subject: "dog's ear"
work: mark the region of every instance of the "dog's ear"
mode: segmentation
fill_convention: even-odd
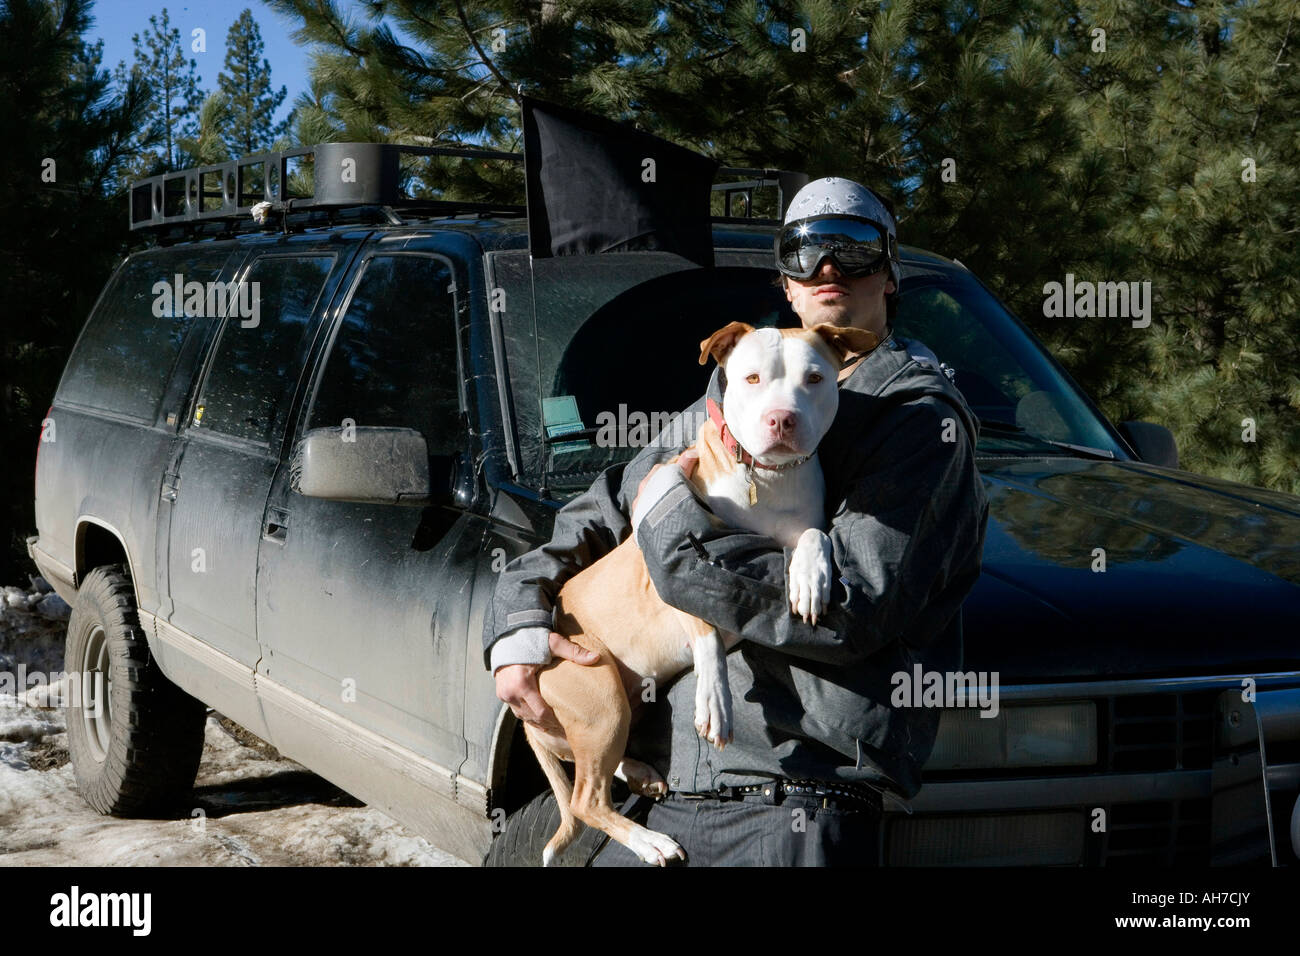
[[[812,329],[830,348],[842,365],[849,354],[870,352],[880,344],[880,337],[872,331],[851,327],[838,326],[828,323],[820,323]]]
[[[710,354],[719,365],[723,364],[727,356],[743,335],[755,331],[754,327],[746,323],[738,321],[734,321],[715,332],[707,339],[701,342],[700,346],[699,365],[706,365]]]

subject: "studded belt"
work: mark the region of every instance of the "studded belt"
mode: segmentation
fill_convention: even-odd
[[[723,801],[753,799],[772,804],[780,804],[789,796],[804,796],[822,799],[824,807],[836,806],[848,809],[863,809],[881,813],[882,804],[880,792],[865,784],[842,781],[828,781],[805,779],[775,778],[764,783],[721,787],[710,791],[676,792],[677,797],[689,800],[713,799]]]

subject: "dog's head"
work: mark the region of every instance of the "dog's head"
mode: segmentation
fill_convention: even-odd
[[[837,376],[849,354],[871,351],[880,341],[873,331],[822,324],[810,329],[757,329],[743,322],[732,322],[701,342],[700,364],[705,364],[711,355],[725,370],[726,382],[722,414],[730,430],[744,449],[764,464],[779,465],[812,453],[830,426],[838,407]]]

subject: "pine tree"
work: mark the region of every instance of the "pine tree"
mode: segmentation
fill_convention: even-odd
[[[0,354],[0,441],[9,464],[3,471],[3,505],[0,509],[0,576],[11,581],[31,571],[22,541],[35,528],[31,493],[38,434],[73,341],[125,245],[126,203],[111,190],[121,167],[132,159],[133,131],[148,118],[149,98],[142,86],[130,82],[114,96],[108,73],[101,68],[102,45],[83,41],[91,23],[89,0],[8,0],[0,6],[0,124],[4,131],[10,175],[0,180],[0,213],[11,228],[0,231],[0,288],[5,289],[4,334]]]
[[[791,165],[822,153],[844,154],[843,131],[825,124],[825,97],[851,92],[838,75],[854,66],[865,21],[852,10],[812,3],[815,43],[792,33],[801,22],[791,3],[706,4],[635,2],[488,2],[465,0],[450,5],[418,0],[392,0],[379,8],[376,21],[363,24],[343,16],[334,4],[309,0],[269,0],[277,10],[302,20],[296,39],[316,45],[311,76],[339,137],[428,145],[476,145],[511,150],[520,149],[519,91],[629,122],[733,164]],[[421,178],[434,191],[463,198],[499,198],[504,187],[521,199],[519,168],[450,162],[425,164]]]
[[[1129,183],[1108,143],[1099,141],[1085,106],[1095,87],[1106,84],[1090,54],[1090,24],[1063,0],[992,0],[982,3],[916,0],[899,56],[909,86],[899,114],[901,173],[918,183],[907,199],[907,231],[910,241],[962,260],[1047,343],[1055,355],[1116,420],[1135,417],[1127,412],[1142,407],[1142,388],[1151,359],[1149,339],[1134,333],[1128,323],[1051,318],[1044,315],[1044,285],[1073,275],[1081,282],[1128,278],[1136,255],[1134,240],[1116,228],[1129,207]]]
[[[1300,81],[1287,64],[1300,38],[1300,9],[1285,0],[1185,0],[1172,9],[1124,0],[1100,0],[1071,8],[1077,35],[1103,28],[1105,51],[1098,53],[1081,45],[1066,54],[1095,144],[1105,151],[1126,200],[1106,224],[1110,239],[1131,249],[1130,277],[1151,280],[1156,300],[1152,327],[1139,334],[1149,341],[1150,363],[1132,377],[1127,417],[1146,417],[1173,428],[1185,468],[1259,485],[1300,492],[1300,351],[1300,282],[1295,239],[1300,176],[1288,160],[1300,131]]]
[[[1164,70],[1154,96],[1149,136],[1155,147],[1153,200],[1140,219],[1152,278],[1163,287],[1162,367],[1151,402],[1172,425],[1194,468],[1238,480],[1300,493],[1300,252],[1295,238],[1300,232],[1300,172],[1292,161],[1300,135],[1300,77],[1292,64],[1300,44],[1300,8],[1284,0],[1217,0],[1198,3],[1192,16],[1196,32]]]
[[[120,86],[134,78],[150,90],[154,101],[152,121],[138,132],[139,155],[132,171],[132,178],[180,169],[179,140],[197,136],[197,121],[199,109],[204,98],[199,89],[196,60],[185,58],[179,29],[171,26],[168,10],[164,7],[160,15],[149,16],[149,28],[143,35],[133,34],[134,63],[129,70],[123,61],[115,70],[115,78]]]
[[[218,91],[208,95],[200,109],[196,136],[190,137],[181,137],[178,141],[183,167],[216,164],[233,158],[223,136],[230,124],[230,114],[229,101]]]
[[[313,116],[302,124],[318,134],[327,126],[337,139],[400,143],[408,145],[478,146],[509,151],[520,150],[519,87],[530,94],[603,112],[630,82],[614,62],[618,44],[642,45],[654,30],[653,5],[645,0],[601,0],[580,6],[559,2],[459,0],[451,4],[414,0],[396,0],[372,7],[376,16],[367,24],[343,15],[333,0],[267,0],[272,7],[303,22],[294,39],[313,44],[312,95],[320,109],[299,101]],[[477,200],[523,200],[522,169],[511,163],[465,162],[451,159],[407,162],[408,187],[414,194]],[[410,46],[398,40],[399,33],[412,41]]]
[[[284,85],[277,91],[272,90],[270,62],[261,57],[264,47],[259,28],[249,9],[245,9],[229,29],[226,42],[225,70],[218,75],[218,86],[224,101],[224,132],[221,137],[232,156],[248,155],[266,150],[289,128],[291,118],[276,124],[274,116],[288,93]]]

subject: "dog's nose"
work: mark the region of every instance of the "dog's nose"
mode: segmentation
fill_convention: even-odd
[[[787,437],[795,431],[796,417],[793,412],[785,410],[770,410],[766,416],[766,424],[776,437],[781,438]]]

